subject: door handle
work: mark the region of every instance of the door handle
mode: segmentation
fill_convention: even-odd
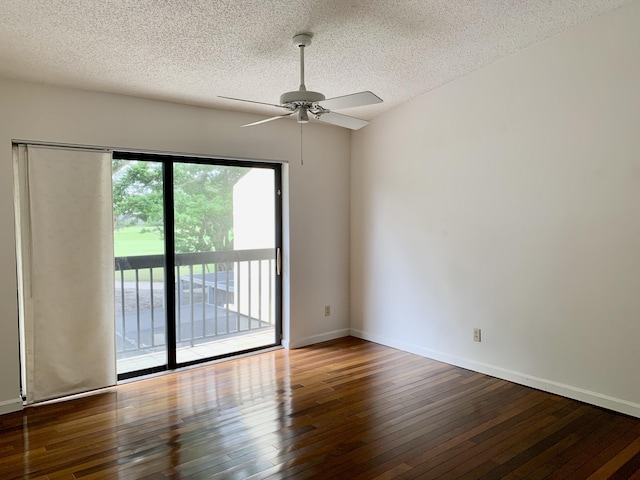
[[[276,251],[276,272],[277,276],[280,276],[281,274],[281,249],[278,247]]]

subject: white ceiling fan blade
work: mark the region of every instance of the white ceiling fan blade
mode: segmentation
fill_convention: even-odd
[[[334,110],[357,107],[379,103],[383,101],[377,96],[369,91],[364,91],[358,93],[332,98],[319,102],[323,108],[330,110]]]
[[[276,120],[293,115],[296,112],[290,112],[285,114],[273,117],[263,120],[244,125],[241,127],[246,127],[253,126],[269,122],[275,120]]]
[[[328,112],[330,113],[325,113],[320,116],[319,120],[324,122],[354,130],[357,130],[367,125],[369,122],[364,120],[332,112]]]
[[[266,102],[261,102],[249,100],[234,98],[232,97],[218,96],[218,98],[222,98],[224,99],[237,101],[251,103],[263,105],[271,106],[279,108],[287,108],[280,105],[265,103]]]

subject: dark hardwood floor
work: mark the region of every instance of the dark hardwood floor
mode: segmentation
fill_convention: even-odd
[[[599,478],[640,479],[640,420],[350,337],[296,350],[279,350],[127,384],[91,396],[35,407],[0,417],[0,479],[149,479],[206,478],[245,479],[249,478],[338,479],[446,478],[577,479]]]

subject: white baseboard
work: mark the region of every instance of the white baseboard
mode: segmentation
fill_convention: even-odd
[[[0,402],[0,415],[14,412],[19,411],[23,409],[23,402],[21,398],[7,400]]]
[[[350,335],[350,330],[346,327],[345,329],[341,329],[314,335],[311,336],[293,340],[283,340],[282,343],[285,348],[290,349],[300,348],[306,346],[331,340],[348,336]]]
[[[351,329],[349,333],[353,336],[442,362],[474,371],[551,393],[570,398],[625,414],[640,418],[640,404],[586,390],[551,380],[537,377],[460,357],[454,356],[417,345],[395,340],[391,338],[374,335],[359,330]]]

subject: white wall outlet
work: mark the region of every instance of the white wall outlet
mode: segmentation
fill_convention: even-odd
[[[330,310],[330,305],[325,305],[324,309],[324,313],[325,317],[329,317],[331,313]]]
[[[475,342],[481,342],[481,329],[479,328],[474,328],[474,332],[473,339]]]

